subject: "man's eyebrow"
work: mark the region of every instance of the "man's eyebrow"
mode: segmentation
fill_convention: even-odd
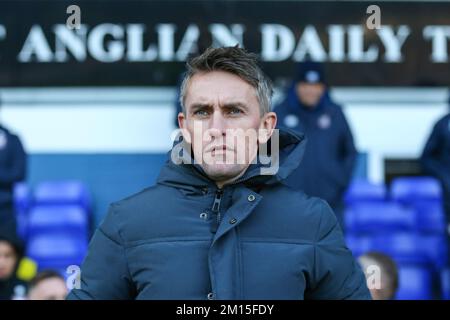
[[[190,108],[191,112],[201,109],[209,108],[213,108],[214,107],[210,104],[206,103],[195,103],[190,106]]]
[[[228,102],[221,105],[221,108],[229,108],[236,107],[241,108],[247,110],[248,108],[248,107],[245,103],[239,102]]]

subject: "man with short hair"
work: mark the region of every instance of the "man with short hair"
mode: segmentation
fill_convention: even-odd
[[[40,271],[29,283],[28,300],[63,300],[67,297],[68,290],[64,279],[58,272],[51,270]]]
[[[392,300],[395,298],[399,285],[399,278],[397,266],[394,260],[387,255],[380,252],[370,251],[359,257],[358,260],[367,278],[367,284],[370,291],[371,295],[374,300]]]
[[[290,131],[276,131],[276,114],[270,111],[272,86],[257,64],[255,56],[238,47],[208,48],[204,53],[188,62],[186,75],[181,87],[180,99],[184,111],[177,115],[183,141],[175,144],[166,165],[162,169],[156,185],[111,206],[110,211],[93,237],[88,254],[81,268],[81,288],[72,290],[68,299],[370,299],[363,273],[345,245],[342,233],[333,212],[325,202],[284,186],[282,182],[300,163],[305,143],[304,136]]]

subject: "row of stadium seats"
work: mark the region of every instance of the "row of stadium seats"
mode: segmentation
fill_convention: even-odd
[[[345,215],[345,224],[347,245],[357,257],[369,251],[379,251],[391,256],[398,265],[400,286],[396,299],[432,299],[432,280],[437,273],[441,279],[442,298],[450,300],[450,268],[446,267],[448,250],[445,235],[444,216],[441,207],[441,193],[439,183],[431,178],[399,178],[393,182],[389,194],[385,185],[375,185],[365,181],[355,181],[348,190],[346,197],[347,209]],[[61,182],[44,182],[36,186],[33,191],[25,184],[18,185],[15,190],[15,202],[17,210],[19,230],[27,245],[27,255],[36,261],[40,270],[51,268],[63,271],[70,265],[80,265],[87,251],[91,203],[87,189],[82,183],[75,181],[63,181]]]
[[[348,190],[345,197],[346,207],[344,218],[347,245],[356,257],[370,251],[376,251],[391,256],[398,266],[400,287],[396,299],[433,299],[432,288],[434,278],[441,278],[441,289],[443,298],[450,296],[448,278],[450,274],[447,267],[448,259],[448,248],[445,219],[442,203],[442,190],[438,181],[430,177],[402,177],[393,180],[389,190],[384,184],[373,184],[367,181],[354,181]]]
[[[417,177],[407,178],[396,178],[392,183],[389,195],[385,186],[381,184],[372,184],[367,181],[355,181],[350,187],[346,195],[345,199],[348,209],[345,215],[346,230],[353,232],[370,232],[376,230],[390,231],[415,230],[422,233],[444,234],[446,230],[444,214],[442,204],[442,193],[440,185],[435,179],[427,177]]]
[[[49,181],[38,184],[33,191],[27,184],[19,184],[15,187],[14,200],[17,214],[18,232],[25,242],[27,250],[27,256],[35,260],[38,265],[39,270],[52,269],[63,271],[70,265],[80,265],[87,251],[91,216],[91,202],[88,190],[84,184],[78,181]]]

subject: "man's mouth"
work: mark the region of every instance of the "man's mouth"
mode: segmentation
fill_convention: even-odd
[[[218,146],[213,147],[208,151],[214,156],[218,154],[224,154],[228,151],[233,151],[225,145],[220,145]]]
[[[212,153],[213,155],[222,154],[226,152],[227,148],[225,147],[215,147],[217,148],[213,148]]]

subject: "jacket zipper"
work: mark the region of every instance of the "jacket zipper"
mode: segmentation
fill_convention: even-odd
[[[222,189],[218,189],[216,192],[214,201],[212,211],[217,214],[217,221],[219,225],[221,219],[220,210],[220,206],[222,198],[223,192],[223,190]]]
[[[216,214],[217,218],[217,221],[216,226],[213,230],[213,232],[215,232],[220,224],[221,220],[220,206],[223,194],[223,190],[221,189],[217,189],[215,196],[214,202],[212,208],[212,212]]]

